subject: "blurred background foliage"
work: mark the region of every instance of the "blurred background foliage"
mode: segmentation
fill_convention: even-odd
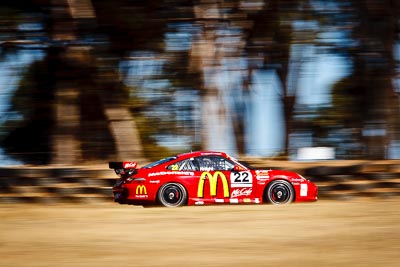
[[[76,164],[102,162],[111,159],[155,159],[175,153],[200,149],[223,150],[236,155],[251,155],[296,160],[297,149],[303,147],[329,147],[334,149],[336,159],[375,159],[400,158],[399,65],[400,3],[388,0],[344,1],[294,0],[236,0],[224,1],[202,0],[195,1],[179,0],[112,0],[3,0],[0,4],[0,118],[1,159],[4,165],[15,161],[26,164]],[[309,82],[311,77],[323,76],[332,82],[323,85]],[[341,59],[332,65],[327,59],[332,57]],[[324,64],[323,70],[319,69],[318,60]],[[339,69],[342,75],[334,73]]]

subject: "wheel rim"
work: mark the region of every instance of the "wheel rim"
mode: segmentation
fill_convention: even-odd
[[[170,186],[165,187],[162,193],[162,197],[163,199],[168,205],[173,206],[179,205],[182,200],[183,196],[183,194],[182,189],[175,185],[168,185]]]
[[[278,183],[273,185],[272,185],[270,189],[270,198],[273,203],[279,204],[288,203],[291,198],[291,191],[288,185],[282,183]]]

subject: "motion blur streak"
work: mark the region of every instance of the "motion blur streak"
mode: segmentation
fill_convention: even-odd
[[[261,0],[205,1],[163,0],[157,1],[59,0],[45,1],[3,0],[0,4],[0,97],[0,152],[1,164],[67,165],[103,162],[113,158],[128,159],[156,159],[166,155],[194,150],[218,150],[232,154],[300,160],[353,159],[400,159],[399,66],[399,26],[400,10],[398,1],[383,0],[365,1],[347,0],[343,1],[301,0],[271,1]],[[304,148],[322,148],[329,152],[308,158],[297,152]]]

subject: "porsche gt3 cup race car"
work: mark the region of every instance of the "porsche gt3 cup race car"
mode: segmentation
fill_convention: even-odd
[[[182,154],[160,160],[139,168],[136,162],[109,162],[109,168],[114,169],[116,174],[120,176],[112,190],[115,202],[122,204],[128,204],[148,206],[160,205],[168,207],[176,207],[186,205],[203,205],[220,203],[231,204],[254,203],[258,204],[262,203],[285,204],[293,202],[316,201],[318,193],[317,186],[297,173],[279,170],[256,170],[222,152],[200,152]]]

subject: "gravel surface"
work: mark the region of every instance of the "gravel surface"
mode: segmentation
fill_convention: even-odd
[[[322,200],[316,203],[294,204],[286,206],[260,205],[187,207],[171,209],[165,208],[146,208],[114,204],[65,205],[9,204],[0,204],[0,266],[58,267],[71,266],[201,266],[372,266],[399,266],[400,258],[400,198],[385,199],[360,199],[342,202]]]

